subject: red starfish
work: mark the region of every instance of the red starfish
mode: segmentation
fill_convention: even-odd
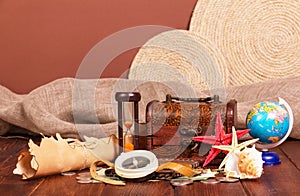
[[[228,134],[225,134],[224,130],[224,126],[223,126],[220,113],[218,112],[217,114],[215,130],[215,136],[197,136],[193,137],[193,140],[198,142],[202,142],[214,145],[227,145],[231,144],[232,138],[232,133]],[[211,149],[203,165],[203,167],[204,167],[212,161],[221,151],[221,150],[215,148],[211,148]],[[242,130],[236,131],[237,137],[238,138],[242,137],[244,135],[250,131],[250,129],[245,129],[247,130]]]

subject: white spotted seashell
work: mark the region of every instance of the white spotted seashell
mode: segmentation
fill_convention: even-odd
[[[238,168],[240,176],[238,176],[242,179],[251,179],[258,178],[262,175],[263,169],[263,163],[262,156],[262,152],[259,151],[255,149],[255,146],[251,147],[253,148],[248,148],[246,147],[242,152],[241,150],[240,156],[238,162]]]

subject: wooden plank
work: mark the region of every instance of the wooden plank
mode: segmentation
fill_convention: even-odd
[[[254,180],[243,180],[242,183],[247,193],[253,195],[287,195],[285,194],[294,195],[300,195],[300,186],[299,188],[300,180],[300,173],[298,169],[294,165],[285,155],[279,148],[271,149],[271,151],[277,152],[282,162],[281,164],[274,166],[264,166],[264,173],[261,178]]]
[[[1,192],[6,194],[7,195],[27,195],[31,194],[38,185],[43,182],[43,179],[36,179],[28,181],[27,180],[23,180],[22,181],[21,176],[13,174],[13,170],[15,167],[17,162],[17,158],[20,152],[26,150],[27,150],[27,145],[28,141],[27,140],[19,139],[6,139],[0,138],[0,143],[1,147],[0,152],[1,156],[0,157],[1,161],[0,166],[1,170],[0,171],[0,188]]]
[[[17,154],[15,153],[20,153],[21,151],[26,150],[27,145],[28,141],[27,139],[19,139],[2,137],[0,139],[0,162],[2,162],[7,159],[7,158],[11,156],[15,156]]]
[[[141,183],[127,182],[125,186],[120,186],[106,185],[106,186],[102,193],[104,195],[147,195],[151,196],[156,195],[166,195],[170,196],[174,195],[174,191],[172,187],[169,182],[170,181],[161,181],[157,182],[145,182]]]
[[[281,165],[264,167],[264,173],[261,178],[254,180],[240,180],[240,182],[234,183],[204,184],[200,182],[196,182],[192,185],[180,187],[172,187],[168,181],[136,183],[127,182],[125,186],[117,186],[101,184],[78,184],[74,176],[67,176],[55,175],[37,179],[27,180],[21,180],[20,176],[11,174],[17,162],[17,157],[20,152],[27,149],[27,141],[20,139],[0,139],[0,189],[1,193],[8,195],[55,195],[59,194],[68,195],[153,195],[229,195],[281,195],[285,194],[292,195],[300,195],[300,173],[299,169],[300,145],[300,141],[296,140],[292,140],[287,141],[277,148],[272,150],[278,153],[282,161]]]
[[[288,140],[279,146],[280,148],[290,160],[291,162],[295,164],[296,168],[297,167],[299,171],[300,169],[300,140]]]
[[[232,183],[227,183],[209,184],[205,184],[201,182],[194,182],[193,185],[184,186],[180,187],[175,187],[175,195],[202,195],[204,196],[209,195],[207,196],[216,195],[232,195],[230,196],[239,195],[244,195],[246,194],[240,182]]]
[[[105,186],[105,184],[101,183],[85,184],[81,184],[77,183],[76,176],[78,175],[68,176],[63,176],[59,174],[58,175],[48,176],[44,182],[36,189],[32,195],[101,195],[102,192]]]

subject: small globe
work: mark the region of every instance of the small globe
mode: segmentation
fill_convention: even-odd
[[[254,138],[259,138],[260,143],[268,144],[275,143],[279,141],[287,134],[289,127],[289,117],[288,112],[283,105],[278,102],[270,101],[266,101],[255,104],[252,108],[247,115],[246,122],[247,126],[250,130],[249,134]]]

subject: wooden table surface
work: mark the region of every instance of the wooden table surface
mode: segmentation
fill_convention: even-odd
[[[288,140],[278,147],[272,150],[278,153],[282,161],[281,165],[264,167],[264,173],[260,179],[252,180],[241,180],[235,183],[204,184],[200,182],[195,182],[191,185],[179,187],[172,187],[168,181],[135,183],[128,183],[124,186],[120,186],[106,185],[102,183],[86,184],[78,184],[74,176],[63,176],[59,174],[31,180],[22,180],[20,176],[12,173],[15,167],[19,153],[29,148],[27,146],[28,140],[24,139],[10,138],[0,138],[0,194],[3,195],[165,195],[254,195],[300,195],[300,140]]]

